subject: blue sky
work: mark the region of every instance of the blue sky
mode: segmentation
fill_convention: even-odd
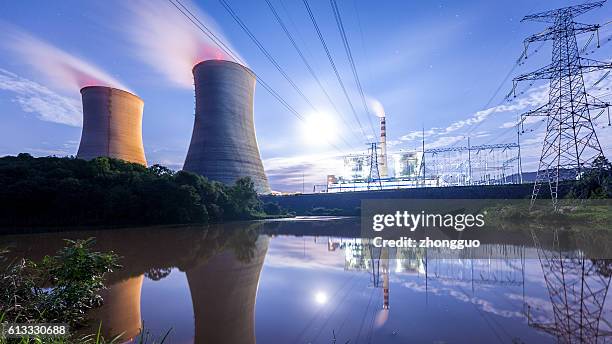
[[[80,106],[79,81],[61,73],[56,60],[68,60],[102,80],[130,89],[144,99],[143,140],[148,161],[180,170],[188,147],[193,123],[193,91],[189,85],[190,61],[185,55],[205,42],[167,1],[41,1],[25,0],[0,2],[0,25],[3,33],[0,51],[0,155],[28,152],[36,156],[76,154],[80,133]],[[560,1],[381,1],[341,0],[338,4],[365,94],[383,105],[387,114],[387,133],[391,152],[420,146],[420,131],[424,126],[428,148],[464,144],[469,135],[473,144],[516,142],[516,134],[509,124],[521,113],[546,100],[546,83],[537,83],[512,102],[501,102],[511,88],[512,77],[535,69],[550,62],[550,43],[541,47],[502,84],[522,50],[522,39],[545,28],[542,23],[519,23],[523,15],[577,3]],[[301,190],[303,172],[308,185],[324,182],[326,174],[336,172],[341,166],[340,155],[365,149],[365,142],[355,138],[360,132],[308,17],[301,0],[271,1],[349,125],[339,118],[294,50],[263,0],[245,1],[227,0],[234,10],[308,98],[322,114],[318,114],[299,96],[233,20],[218,1],[195,0],[186,4],[219,33],[245,61],[293,107],[307,118],[306,123],[297,120],[259,85],[256,89],[255,114],[258,141],[265,166],[274,190],[290,191]],[[371,133],[369,122],[377,123],[377,118],[363,110],[329,1],[311,0],[310,4],[364,128]],[[525,145],[524,164],[527,170],[533,170],[539,154],[543,126],[532,122],[530,126],[538,129],[521,137]],[[579,17],[579,22],[604,24],[612,19],[611,3]],[[609,39],[612,25],[605,25],[600,33],[602,47],[589,57],[610,61],[612,49]],[[598,128],[599,138],[607,156],[612,146],[609,127]],[[611,101],[609,78],[591,91]],[[207,57],[215,53],[203,44],[201,48]],[[581,48],[589,37],[585,34],[578,43]],[[588,76],[587,86],[597,80],[597,76]],[[338,137],[338,133],[348,141],[350,148]]]

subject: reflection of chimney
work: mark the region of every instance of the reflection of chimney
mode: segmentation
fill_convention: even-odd
[[[267,250],[269,241],[268,237],[260,236],[257,240],[252,258],[247,262],[242,262],[237,259],[233,250],[227,250],[213,257],[203,264],[186,270],[193,306],[195,322],[195,334],[194,343],[223,343],[234,344],[242,343],[255,344],[255,327],[254,318],[255,306],[259,277]]]
[[[388,248],[383,248],[381,256],[381,266],[383,277],[383,309],[389,309],[389,257]]]
[[[380,142],[381,152],[379,160],[378,158],[380,177],[383,178],[387,178],[388,176],[387,158],[386,149],[386,118],[384,115],[380,117]]]
[[[141,311],[140,307],[141,299],[141,290],[144,278],[144,274],[136,277],[132,277],[112,285],[107,289],[101,291],[100,294],[104,301],[102,307],[91,310],[91,318],[97,320],[91,324],[90,333],[96,333],[101,321],[102,328],[101,333],[104,338],[112,338],[117,335],[121,334],[121,342],[126,342],[134,338],[139,335],[141,328]]]

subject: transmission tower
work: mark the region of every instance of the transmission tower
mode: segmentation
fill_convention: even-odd
[[[369,154],[369,159],[370,165],[369,174],[367,182],[367,188],[369,191],[371,183],[378,183],[378,187],[382,190],[382,183],[380,179],[380,174],[378,162],[378,144],[375,142],[370,143]]]
[[[600,25],[591,25],[575,22],[574,18],[595,8],[601,7],[606,0],[552,10],[526,16],[522,20],[548,23],[552,24],[544,30],[525,39],[525,56],[528,45],[534,42],[551,40],[553,44],[552,63],[535,71],[519,76],[513,80],[513,90],[520,81],[549,80],[549,100],[547,104],[522,115],[521,122],[528,116],[547,116],[547,128],[533,190],[531,204],[537,199],[542,184],[548,182],[554,209],[557,209],[557,197],[560,178],[577,173],[578,177],[584,170],[589,169],[596,158],[604,155],[595,131],[590,111],[597,109],[609,109],[610,104],[587,94],[582,73],[612,68],[612,64],[605,63],[581,57],[576,40],[577,35],[592,32],[598,32]]]

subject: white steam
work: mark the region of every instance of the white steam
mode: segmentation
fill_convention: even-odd
[[[385,111],[383,106],[381,102],[376,99],[370,97],[369,96],[367,100],[368,102],[368,106],[370,109],[370,111],[378,117],[385,117]]]
[[[68,53],[21,30],[10,25],[0,22],[0,39],[2,47],[14,53],[19,57],[21,61],[25,62],[47,79],[48,82],[57,88],[70,91],[79,90],[83,87],[93,85],[108,86],[128,90],[123,84],[113,77],[99,68],[82,59]]]
[[[199,62],[212,59],[219,59],[232,60],[229,56],[209,39],[175,7],[170,2],[159,0],[134,0],[123,2],[128,16],[123,21],[122,26],[127,33],[135,50],[135,54],[144,62],[148,64],[176,85],[185,88],[193,88],[192,67]],[[213,20],[188,1],[184,0],[180,2],[203,23],[220,39],[228,46],[228,42],[223,36]]]

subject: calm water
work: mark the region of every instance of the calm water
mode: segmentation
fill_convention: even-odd
[[[9,258],[26,257],[37,259],[54,252],[63,245],[62,239],[96,237],[98,250],[112,250],[121,256],[123,268],[109,276],[104,306],[93,313],[92,328],[101,320],[106,336],[123,332],[128,338],[137,335],[142,321],[153,334],[162,334],[171,327],[170,343],[533,343],[580,342],[611,342],[612,338],[604,335],[610,328],[612,306],[607,295],[612,268],[610,261],[582,259],[589,248],[579,247],[580,240],[562,240],[561,254],[555,240],[535,240],[525,233],[511,233],[483,244],[480,249],[496,259],[460,259],[459,254],[412,249],[380,250],[355,237],[359,226],[351,219],[309,219],[288,221],[237,223],[204,227],[166,227],[0,236],[0,248],[10,248]]]

